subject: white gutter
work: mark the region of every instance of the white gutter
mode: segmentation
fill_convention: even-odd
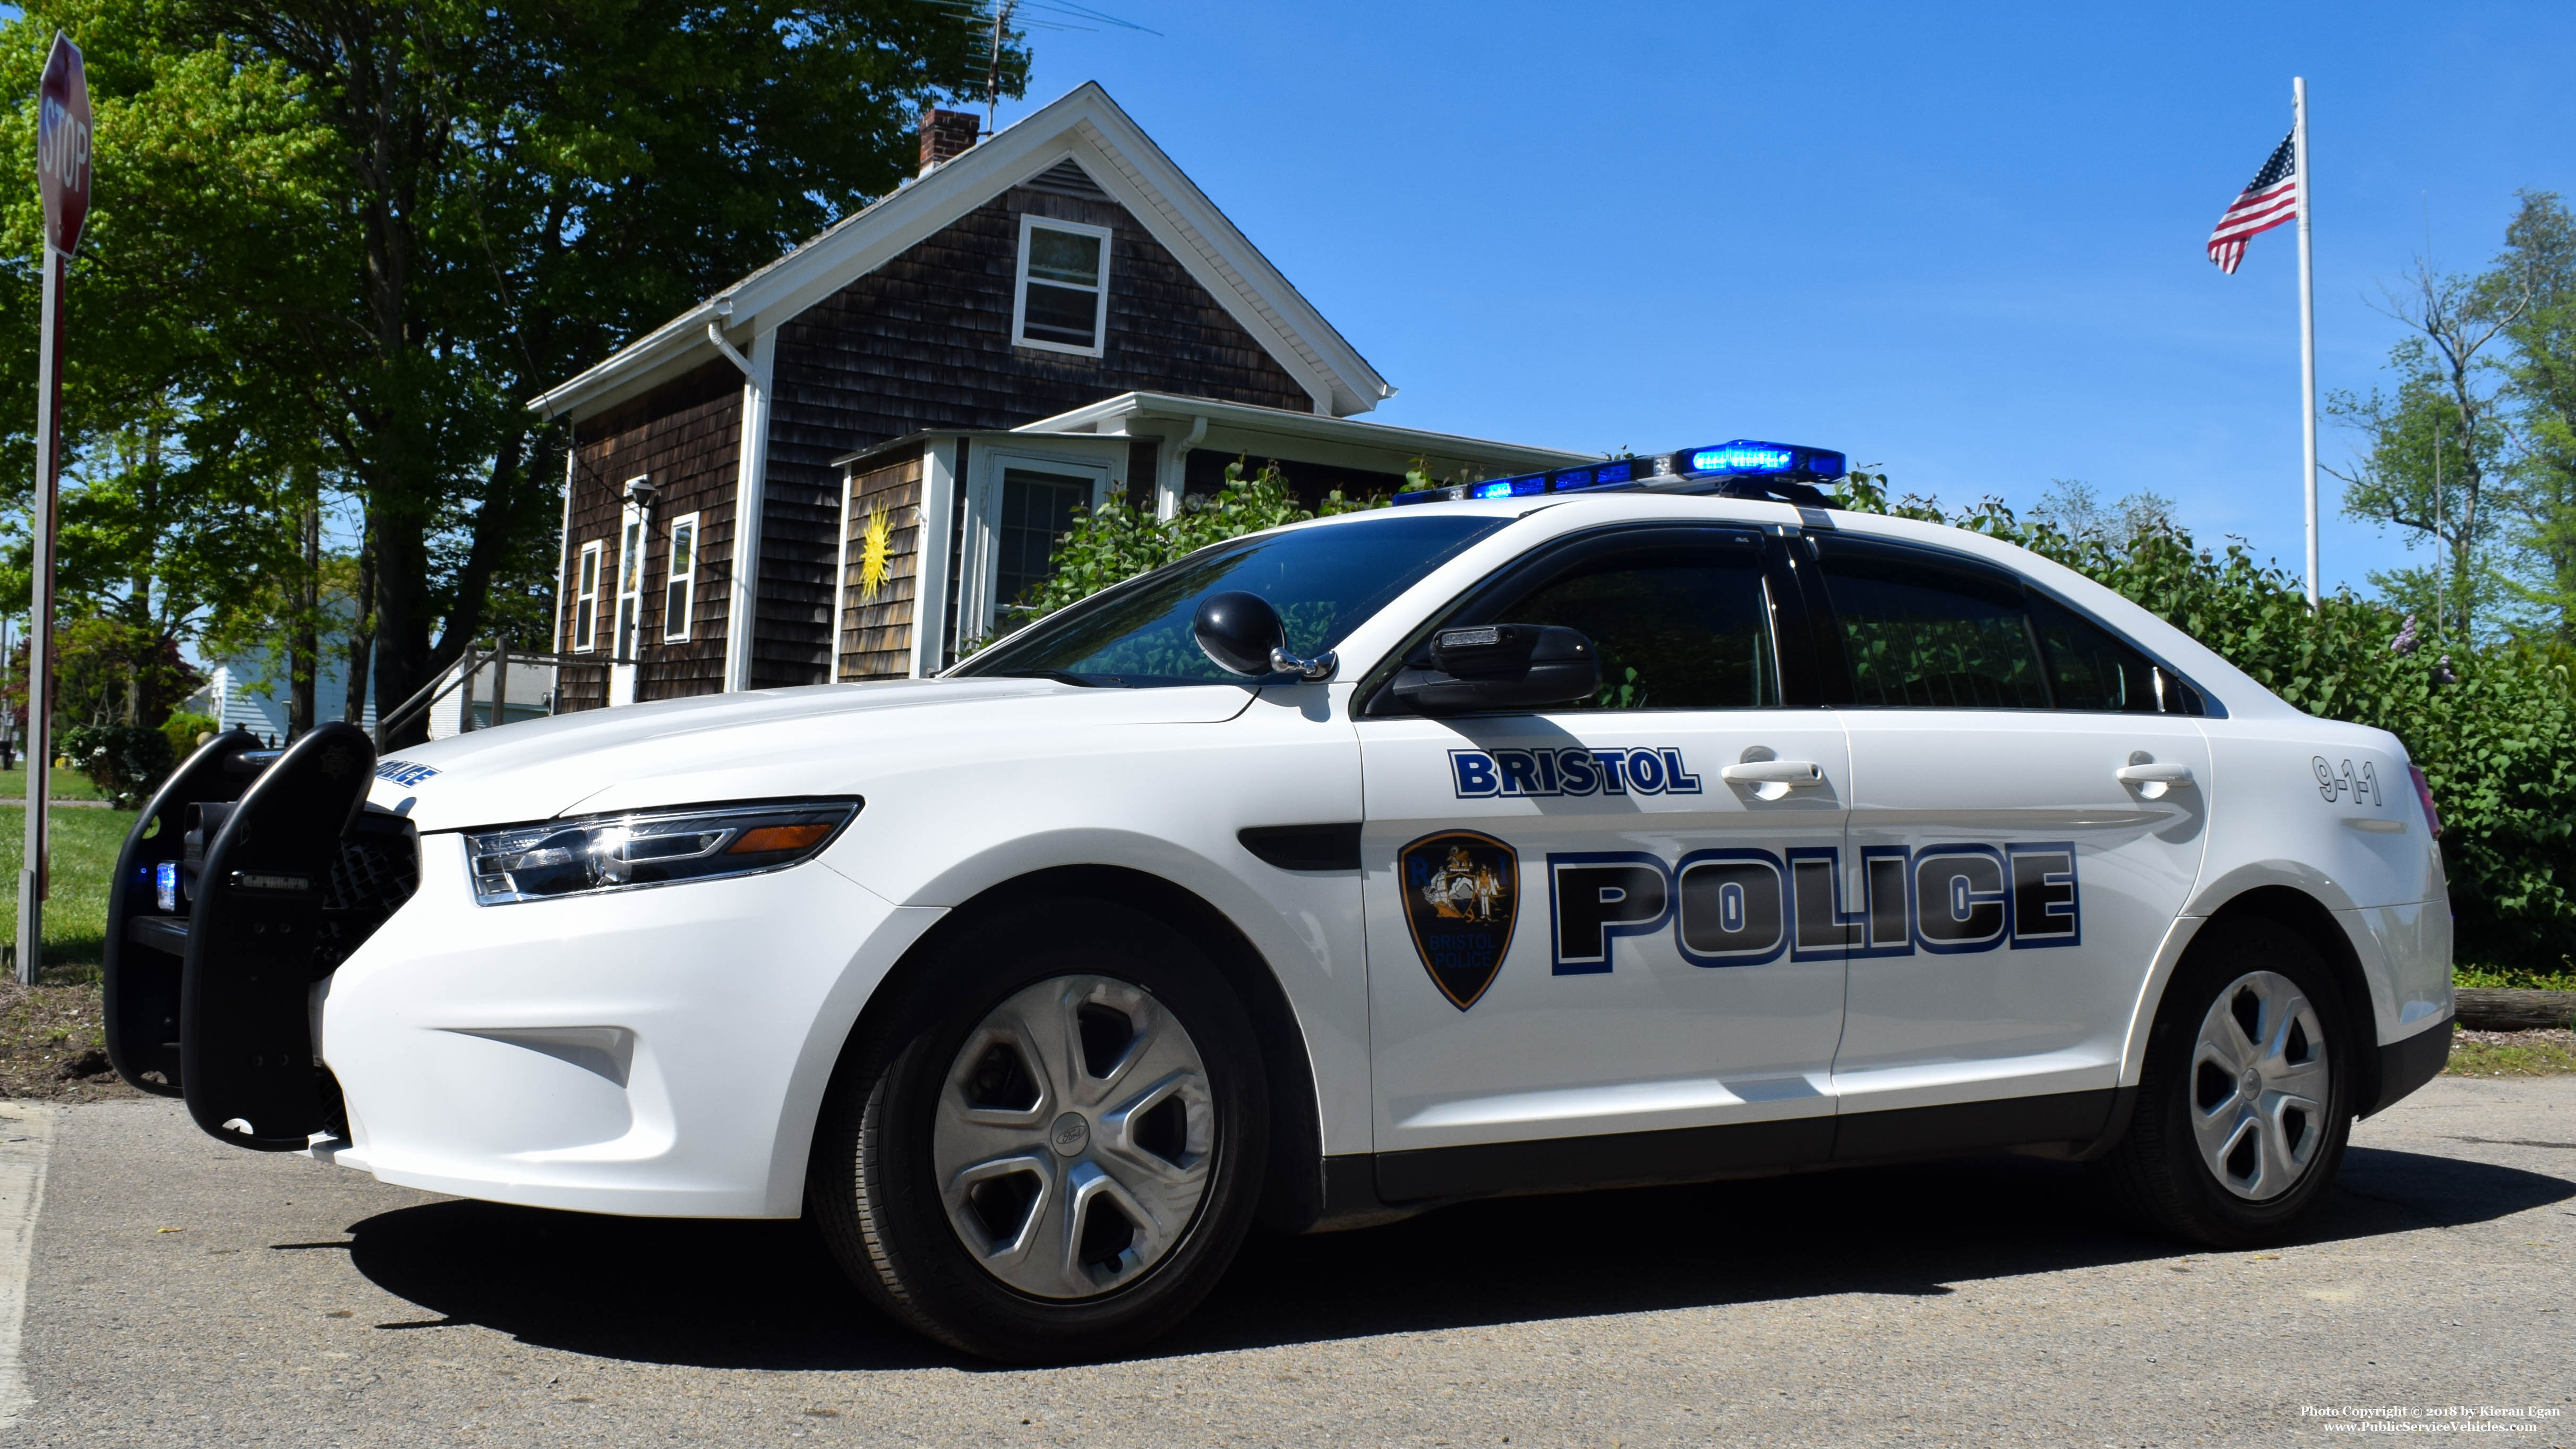
[[[709,321],[706,336],[745,376],[740,424],[722,690],[733,693],[749,689],[756,628],[760,554],[765,504],[765,470],[770,402],[768,383],[774,360],[776,331],[765,331],[755,336],[752,356],[747,357],[724,337],[719,322]],[[730,314],[730,298],[716,303],[718,314]]]

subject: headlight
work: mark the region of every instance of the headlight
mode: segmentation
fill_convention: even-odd
[[[794,864],[818,853],[861,808],[861,800],[840,800],[587,817],[466,835],[469,871],[478,904],[489,905],[760,873]]]

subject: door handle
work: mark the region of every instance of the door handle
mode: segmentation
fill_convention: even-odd
[[[1814,763],[1773,759],[1726,765],[1720,771],[1721,779],[1729,783],[1776,783],[1796,786],[1820,783],[1823,778],[1820,767]]]
[[[1779,800],[1793,789],[1821,784],[1825,780],[1820,767],[1810,762],[1771,759],[1745,762],[1723,766],[1719,772],[1721,780],[1729,784],[1750,786],[1757,799]]]
[[[2149,800],[2161,799],[2175,789],[2193,786],[2194,778],[2188,766],[2176,763],[2140,762],[2119,767],[2115,772],[2116,778],[2125,785],[2137,787],[2142,798]]]

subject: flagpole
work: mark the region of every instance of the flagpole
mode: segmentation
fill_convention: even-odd
[[[2307,599],[2313,611],[2320,602],[2320,573],[2317,429],[2311,233],[2311,174],[2307,134],[2307,110],[2304,78],[2294,77],[2294,168],[2296,180],[2301,342]]]

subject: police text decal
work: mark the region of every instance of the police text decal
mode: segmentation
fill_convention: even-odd
[[[1865,846],[1849,877],[1837,847],[1709,849],[1684,854],[1675,864],[1645,852],[1551,852],[1547,857],[1553,973],[1562,975],[1612,971],[1618,939],[1669,932],[1682,959],[1701,968],[1761,964],[1786,956],[1796,961],[2078,946],[2082,940],[2075,848],[2070,842],[1961,843],[1910,849],[1900,846]]]

